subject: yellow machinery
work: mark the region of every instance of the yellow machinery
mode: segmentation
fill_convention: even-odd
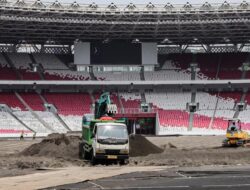
[[[249,134],[241,129],[241,123],[239,119],[229,119],[228,122],[228,126],[226,135],[226,139],[223,142],[223,146],[243,146],[250,142]]]

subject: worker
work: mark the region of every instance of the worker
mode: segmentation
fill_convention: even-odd
[[[20,140],[23,140],[24,138],[24,133],[23,129],[20,136]]]
[[[35,140],[36,136],[36,131],[33,135],[32,139]]]

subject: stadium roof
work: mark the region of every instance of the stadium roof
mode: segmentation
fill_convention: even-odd
[[[73,44],[75,40],[89,41],[102,40],[110,40],[117,39],[147,41],[156,42],[166,44],[222,44],[229,43],[233,44],[240,43],[248,43],[250,39],[250,5],[244,1],[239,4],[230,4],[226,2],[222,4],[212,4],[206,3],[202,5],[193,5],[189,3],[182,5],[173,5],[168,3],[164,5],[155,5],[151,3],[143,5],[136,5],[131,3],[128,5],[116,5],[112,3],[108,5],[98,5],[94,3],[87,5],[81,5],[76,2],[69,4],[62,4],[57,1],[53,3],[46,3],[39,0],[31,2],[20,0],[16,2],[8,2],[8,0],[0,0],[0,43],[21,43],[44,44],[50,42],[57,44]]]

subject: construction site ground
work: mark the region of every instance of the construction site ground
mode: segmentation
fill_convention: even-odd
[[[220,171],[224,171],[226,167],[234,167],[249,168],[250,160],[250,148],[243,147],[233,148],[222,148],[221,143],[225,136],[206,136],[152,137],[135,136],[130,138],[131,157],[128,165],[121,166],[116,163],[110,162],[101,163],[95,166],[91,166],[89,162],[78,158],[78,145],[81,139],[76,136],[68,136],[57,134],[53,134],[46,138],[33,140],[29,139],[21,140],[0,140],[0,189],[40,189],[54,187],[59,187],[66,184],[73,184],[72,187],[79,183],[86,185],[86,181],[100,180],[123,174],[133,173],[137,176],[138,172],[147,179],[148,172],[168,172],[173,171],[175,173],[185,168],[189,168],[188,171],[193,171],[206,167],[206,171],[215,168]],[[179,178],[181,175],[185,176],[192,175],[179,173]],[[92,188],[102,188],[92,184]]]

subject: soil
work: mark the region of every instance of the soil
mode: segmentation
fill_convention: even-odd
[[[19,155],[24,156],[40,156],[52,158],[71,159],[78,159],[78,150],[81,139],[79,136],[67,136],[64,134],[51,134],[39,143],[34,144],[27,148],[22,151]]]
[[[201,149],[197,148],[193,149],[179,149],[171,147],[166,147],[163,153],[157,154],[151,154],[147,156],[142,157],[142,156],[130,158],[130,165],[150,166],[154,165],[155,166],[166,165],[171,166],[175,165],[176,166],[191,166],[214,165],[235,165],[250,164],[250,159],[249,161],[250,153],[250,149],[241,147],[237,148],[215,148]]]
[[[221,148],[221,141],[224,137],[220,136],[200,137],[193,136],[191,137],[146,137],[137,135],[130,138],[130,160],[129,165],[132,166],[136,165],[143,166],[160,166],[164,165],[173,166],[189,166],[212,165],[231,165],[250,164],[250,148]],[[0,141],[0,177],[19,175],[36,172],[48,168],[57,168],[75,166],[90,166],[89,162],[78,158],[78,145],[81,140],[79,136],[69,136],[62,134],[52,134],[42,140],[33,142],[25,141]]]
[[[150,154],[155,154],[162,153],[164,149],[160,148],[151,142],[145,137],[140,135],[134,135],[136,136],[131,136],[130,139],[129,144],[130,142],[130,157],[146,156]]]

